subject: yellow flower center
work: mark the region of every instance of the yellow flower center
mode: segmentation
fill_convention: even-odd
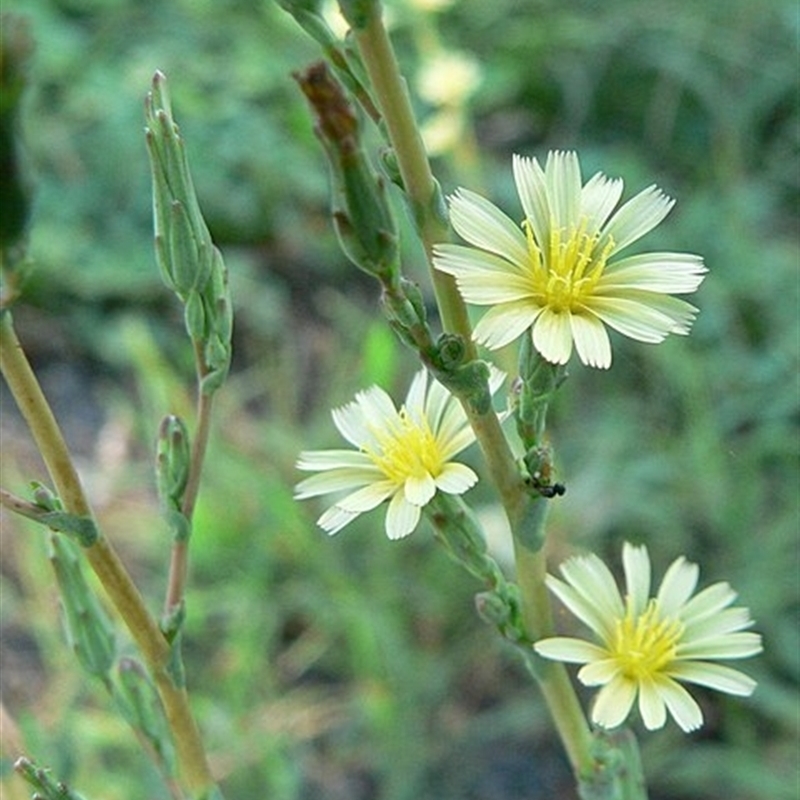
[[[410,417],[405,408],[399,411],[399,420],[387,428],[373,431],[378,443],[377,451],[365,447],[366,453],[380,470],[391,480],[397,483],[402,483],[410,477],[423,477],[426,473],[435,477],[441,472],[443,461],[439,447],[426,419],[419,425]]]
[[[600,231],[590,234],[586,232],[587,223],[585,219],[576,227],[569,229],[558,228],[551,219],[549,241],[543,245],[536,241],[530,221],[526,219],[522,224],[526,234],[530,263],[530,275],[534,297],[543,305],[555,312],[578,310],[583,307],[585,299],[591,295],[605,268],[607,260],[614,249],[614,242],[610,237],[602,249],[598,249]]]
[[[625,617],[617,621],[614,635],[610,648],[612,656],[617,662],[627,678],[637,680],[657,674],[675,658],[677,645],[684,627],[680,620],[661,617],[656,599],[651,599],[643,612],[635,617],[629,607]]]

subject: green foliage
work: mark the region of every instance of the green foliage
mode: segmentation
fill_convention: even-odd
[[[414,368],[413,360],[377,321],[377,289],[343,259],[328,219],[328,175],[306,107],[289,74],[319,55],[289,16],[272,3],[108,0],[7,0],[3,10],[25,13],[37,44],[21,121],[36,188],[29,252],[36,263],[18,318],[21,337],[36,343],[43,364],[63,355],[59,338],[103,380],[83,387],[88,411],[99,394],[106,408],[105,422],[89,445],[88,482],[98,487],[103,525],[154,598],[162,592],[170,536],[158,516],[149,463],[160,418],[189,407],[175,372],[190,376],[190,356],[177,341],[182,322],[162,289],[154,259],[142,100],[156,67],[167,73],[204,213],[228,264],[238,317],[231,378],[221,394],[204,485],[193,523],[191,576],[183,641],[188,683],[227,798],[345,800],[570,798],[570,778],[553,767],[543,720],[531,719],[532,691],[519,663],[473,613],[473,594],[482,588],[457,569],[423,528],[401,547],[385,541],[378,516],[365,516],[331,541],[314,527],[315,509],[291,500],[297,451],[335,441],[328,411],[374,381],[397,391]],[[550,408],[550,436],[567,496],[551,501],[555,558],[572,545],[617,555],[621,540],[646,541],[658,571],[681,553],[702,565],[702,581],[730,580],[765,637],[765,654],[746,667],[760,686],[747,702],[698,693],[708,723],[691,741],[670,728],[642,739],[643,760],[653,800],[788,800],[796,779],[798,637],[797,623],[797,262],[794,210],[797,199],[796,16],[789,0],[688,2],[456,2],[436,17],[423,17],[410,4],[392,5],[403,66],[413,79],[437,23],[446,47],[474,53],[484,72],[470,112],[482,159],[477,169],[452,152],[435,165],[447,192],[481,175],[493,197],[514,211],[509,153],[543,155],[549,147],[577,147],[588,169],[623,176],[630,192],[654,180],[680,201],[668,221],[647,240],[647,246],[703,253],[711,272],[693,302],[702,310],[691,336],[653,347],[615,339],[615,366],[608,375],[575,366]],[[49,606],[25,589],[41,551],[12,547],[3,570],[3,631],[23,631],[46,692],[3,695],[36,758],[91,798],[166,797],[138,747],[92,687],[58,683],[71,666],[57,655]],[[28,467],[4,441],[4,472],[29,478]],[[407,273],[421,275],[414,252],[401,234]],[[104,451],[109,438],[129,452],[127,463]],[[107,785],[123,769],[125,785]]]

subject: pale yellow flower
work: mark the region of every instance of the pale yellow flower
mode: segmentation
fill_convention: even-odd
[[[627,591],[623,600],[608,567],[595,555],[570,558],[560,568],[564,581],[548,575],[547,586],[560,601],[594,633],[597,643],[569,637],[546,638],[535,643],[534,649],[545,658],[584,665],[577,674],[584,686],[602,686],[593,704],[592,721],[605,728],[615,728],[624,722],[638,696],[638,709],[646,729],[660,729],[666,722],[667,710],[684,732],[699,728],[703,721],[700,707],[680,682],[692,683],[734,695],[749,696],[757,684],[743,673],[713,661],[749,657],[762,651],[760,635],[743,630],[753,625],[747,608],[728,608],[737,596],[727,583],[715,583],[692,597],[699,575],[699,568],[681,556],[668,568],[655,597],[650,598],[651,566],[646,548],[625,544],[622,552]]]
[[[670,333],[687,334],[698,309],[670,295],[695,292],[707,272],[699,255],[669,252],[651,252],[614,260],[616,255],[657,226],[675,203],[652,185],[616,209],[624,184],[598,173],[583,185],[578,157],[574,152],[550,152],[543,170],[536,159],[513,157],[514,178],[524,214],[521,227],[487,199],[461,188],[450,199],[450,218],[455,231],[473,247],[444,243],[434,247],[434,264],[438,269],[454,276],[466,303],[493,306],[475,326],[475,340],[493,350],[529,334],[535,347],[550,363],[563,364],[569,360],[574,345],[583,364],[605,369],[611,365],[611,349],[606,325],[638,341],[659,343]]]
[[[299,469],[321,473],[301,481],[296,488],[296,498],[301,499],[329,493],[352,492],[338,501],[319,518],[318,524],[330,534],[334,534],[359,515],[389,500],[385,524],[386,535],[392,540],[407,536],[416,528],[423,508],[438,491],[456,495],[464,493],[479,479],[471,467],[451,460],[475,440],[474,433],[459,402],[435,379],[428,385],[427,371],[421,370],[414,377],[404,404],[398,411],[386,391],[376,387],[357,393],[355,401],[332,411],[335,426],[356,449],[301,452],[297,465]],[[493,392],[498,388],[504,376],[494,370],[489,383]]]

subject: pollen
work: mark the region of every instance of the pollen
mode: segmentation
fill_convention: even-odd
[[[436,477],[441,472],[444,462],[439,445],[426,419],[420,424],[414,421],[403,407],[400,412],[396,421],[388,428],[375,430],[374,434],[378,444],[377,448],[364,450],[372,461],[389,479],[397,483],[402,483],[410,477],[422,477],[426,474]]]
[[[635,616],[630,608],[623,619],[618,620],[610,648],[612,656],[617,662],[624,675],[633,680],[651,677],[660,672],[675,659],[677,644],[683,632],[683,625],[678,619],[662,618],[656,600],[652,598],[643,612]]]
[[[528,248],[532,294],[538,302],[556,312],[580,310],[586,298],[591,296],[604,270],[608,259],[614,249],[614,242],[611,238],[600,248],[600,231],[588,234],[586,220],[571,228],[559,228],[552,219],[547,243],[537,243],[530,220],[525,219],[521,225],[525,231]]]

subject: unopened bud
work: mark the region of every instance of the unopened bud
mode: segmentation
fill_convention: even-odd
[[[119,658],[117,669],[119,679],[116,688],[119,704],[127,721],[152,747],[154,752],[165,766],[169,773],[174,773],[176,767],[173,747],[164,715],[156,690],[142,665],[132,657]]]
[[[113,626],[95,595],[90,589],[83,575],[79,555],[71,541],[61,536],[55,535],[50,538],[49,555],[59,587],[67,638],[83,668],[89,673],[105,680],[112,665],[116,651],[116,646]]]
[[[361,147],[358,117],[343,88],[323,61],[294,76],[316,115],[315,131],[323,145],[330,165],[333,185],[333,220],[341,246],[348,258],[361,269],[377,278],[386,286],[396,286],[399,279],[399,252],[396,226],[388,199],[385,180],[374,171]]]
[[[164,505],[171,508],[179,508],[181,503],[188,478],[191,457],[188,431],[183,421],[175,415],[168,415],[162,421],[159,428],[156,450],[156,480],[159,496]]]
[[[165,76],[160,72],[156,72],[145,105],[146,128],[145,132],[153,182],[153,200],[157,259],[165,281],[184,301],[191,290],[202,290],[210,276],[212,263],[212,241],[199,207],[190,172],[183,139],[173,117]]]

